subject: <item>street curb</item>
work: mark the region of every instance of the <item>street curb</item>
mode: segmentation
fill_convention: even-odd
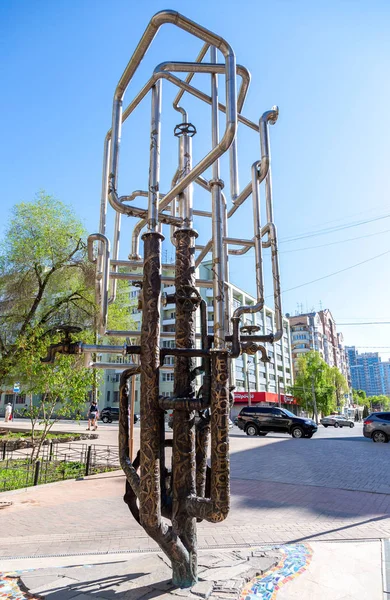
[[[382,570],[383,600],[390,600],[390,539],[383,539],[381,543]]]

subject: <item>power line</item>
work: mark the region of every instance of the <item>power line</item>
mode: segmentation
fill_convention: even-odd
[[[377,321],[373,322],[369,322],[351,323],[338,323],[338,325],[342,326],[353,325],[351,326],[362,325],[369,325],[390,324],[390,321]]]
[[[341,231],[350,228],[373,222],[384,219],[390,217],[390,213],[382,216],[374,218],[345,225],[338,226],[315,231],[311,233],[303,234],[299,234],[295,236],[288,238],[281,238],[280,243],[286,243],[299,240],[317,236],[320,235],[325,235],[331,233]]]
[[[371,237],[390,232],[390,229],[383,231],[356,237],[346,239],[315,246],[295,249],[286,250],[278,251],[281,253],[288,253],[321,248],[344,243],[351,241],[358,240],[366,238]]]
[[[336,219],[334,219],[327,221],[325,221],[321,224],[327,225],[325,224],[334,223],[341,221],[364,214],[372,212],[377,208],[383,208],[383,204],[381,202],[381,204],[374,206],[370,209],[357,212],[350,215],[345,215],[344,217],[340,217]]]
[[[376,259],[380,257],[390,253],[390,250],[389,250],[382,253],[360,262],[340,270],[310,281],[293,287],[282,291],[282,293],[286,293],[293,290],[300,288],[333,276],[341,273]],[[266,297],[274,296],[272,295]]]

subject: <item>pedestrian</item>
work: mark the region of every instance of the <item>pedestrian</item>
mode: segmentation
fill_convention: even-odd
[[[6,405],[5,410],[5,422],[12,420],[12,405],[10,402]]]
[[[96,401],[92,401],[92,402],[89,409],[88,416],[88,426],[87,430],[90,430],[92,425],[92,429],[95,430],[97,429],[97,422],[99,414],[97,402]]]

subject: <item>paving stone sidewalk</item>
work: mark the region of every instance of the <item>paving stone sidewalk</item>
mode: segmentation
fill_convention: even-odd
[[[199,551],[199,582],[190,590],[182,590],[174,587],[171,582],[171,570],[167,558],[161,553],[149,553],[102,556],[91,555],[87,556],[37,559],[26,559],[0,563],[0,591],[11,600],[25,600],[42,597],[48,600],[136,600],[202,600],[271,600],[327,600],[331,599],[348,600],[383,600],[387,585],[381,569],[381,542],[317,542],[275,547],[265,546],[248,549],[214,550]]]
[[[283,543],[316,540],[346,540],[390,538],[390,495],[383,494],[341,490],[328,488],[234,479],[232,483],[232,507],[228,520],[219,524],[199,523],[198,528],[198,541],[201,548],[212,548],[270,543]],[[132,517],[123,501],[124,477],[119,471],[101,476],[96,476],[80,481],[68,481],[0,495],[0,500],[12,500],[13,505],[0,511],[0,557],[56,555],[74,553],[110,552],[157,549],[156,545]],[[94,515],[92,527],[89,515]]]

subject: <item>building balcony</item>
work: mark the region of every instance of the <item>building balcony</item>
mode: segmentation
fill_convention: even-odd
[[[176,319],[174,318],[171,318],[167,319],[163,319],[162,321],[162,325],[174,325],[176,323]]]
[[[176,305],[174,303],[170,303],[163,307],[163,310],[176,310]]]
[[[167,294],[171,294],[175,293],[175,286],[173,285],[171,286],[169,286],[165,288],[164,287],[162,291]]]

